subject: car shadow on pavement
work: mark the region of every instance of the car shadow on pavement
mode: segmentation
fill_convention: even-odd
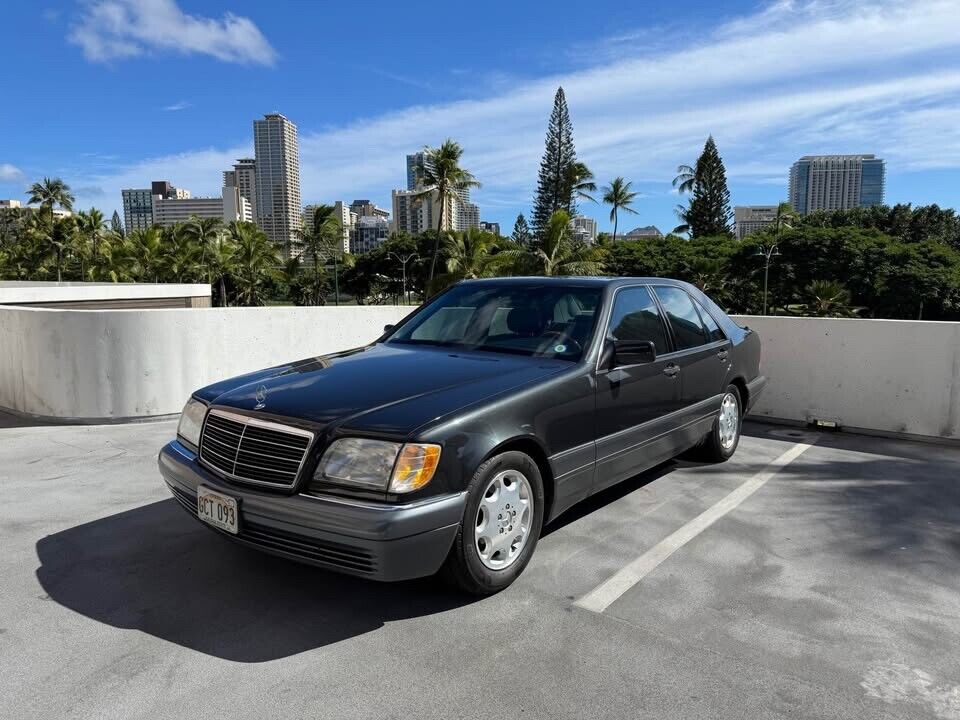
[[[390,621],[443,612],[476,600],[432,580],[386,584],[335,574],[238,546],[208,530],[189,518],[171,498],[68,529],[41,539],[36,547],[41,566],[37,570],[38,580],[51,599],[84,616],[118,628],[135,629],[197,651],[228,660],[255,663],[279,659],[374,631]]]

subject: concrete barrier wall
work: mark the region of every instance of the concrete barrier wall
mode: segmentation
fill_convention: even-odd
[[[384,325],[400,320],[411,309],[391,306],[236,308],[90,311],[0,307],[0,407],[36,417],[90,422],[177,414],[190,391],[214,381],[260,368],[362,345],[378,337]],[[756,416],[793,421],[831,420],[847,428],[960,439],[960,324],[931,322],[765,317],[740,317],[736,320],[757,330],[763,341],[762,365],[770,383],[753,411]]]
[[[755,328],[762,340],[762,369],[770,381],[753,412],[756,416],[805,422],[827,419],[849,429],[960,439],[960,323],[913,321],[846,319],[761,317],[736,317],[737,323]]]
[[[289,307],[126,310],[64,310],[0,307],[0,407],[33,417],[92,422],[178,413],[190,392],[213,381],[265,367],[367,344],[382,333],[383,325],[401,320],[412,308],[388,306],[345,306],[316,308]]]

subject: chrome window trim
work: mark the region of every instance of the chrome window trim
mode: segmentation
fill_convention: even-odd
[[[198,456],[200,462],[208,470],[224,478],[240,483],[257,485],[275,488],[292,489],[296,487],[305,464],[310,455],[316,436],[314,432],[288,425],[250,416],[243,415],[218,408],[210,408],[204,419]],[[257,427],[291,435],[305,437],[309,440],[303,451],[303,455],[292,480],[288,483],[272,482],[252,479],[227,472],[206,461],[204,457],[205,434],[207,420],[212,414],[246,426]],[[241,446],[244,434],[242,432],[237,444],[238,450]],[[237,460],[235,455],[233,462],[234,470],[236,469]],[[210,451],[217,455],[216,451]]]

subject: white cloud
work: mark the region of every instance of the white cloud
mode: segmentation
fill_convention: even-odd
[[[0,182],[13,182],[21,180],[23,177],[23,173],[20,169],[13,165],[8,163],[0,163]]]
[[[738,182],[764,186],[786,176],[789,164],[800,155],[821,152],[876,152],[889,160],[889,173],[926,167],[960,167],[957,108],[960,104],[960,36],[954,31],[960,0],[815,1],[811,3],[779,2],[752,16],[736,19],[704,38],[652,57],[634,57],[574,72],[514,84],[508,91],[475,99],[406,108],[319,132],[305,131],[304,125],[320,126],[320,118],[293,118],[300,123],[303,202],[366,197],[387,204],[390,189],[405,184],[403,154],[454,136],[466,149],[464,162],[485,184],[476,199],[503,217],[527,206],[533,193],[546,123],[556,86],[563,84],[570,106],[578,152],[603,184],[618,174],[628,177],[668,214],[676,198],[666,193],[676,164],[693,162],[708,133],[714,133],[728,168],[735,201]],[[197,191],[216,193],[221,171],[250,148],[238,148],[223,152],[209,150],[146,161],[118,176],[91,178],[119,199],[120,177],[124,182],[166,178]]]
[[[192,104],[186,101],[178,101],[178,102],[168,105],[162,108],[163,111],[168,112],[175,112],[184,110],[192,107]]]
[[[70,32],[69,40],[80,46],[87,60],[100,62],[152,53],[204,54],[226,62],[271,65],[276,61],[276,52],[251,19],[226,13],[221,20],[185,14],[174,0],[90,0],[84,6],[80,17]]]

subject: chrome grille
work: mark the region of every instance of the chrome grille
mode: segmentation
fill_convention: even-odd
[[[295,483],[313,438],[313,433],[293,427],[240,415],[217,409],[213,409],[208,413],[201,438],[200,457],[205,465],[229,478],[251,483],[291,488]]]

